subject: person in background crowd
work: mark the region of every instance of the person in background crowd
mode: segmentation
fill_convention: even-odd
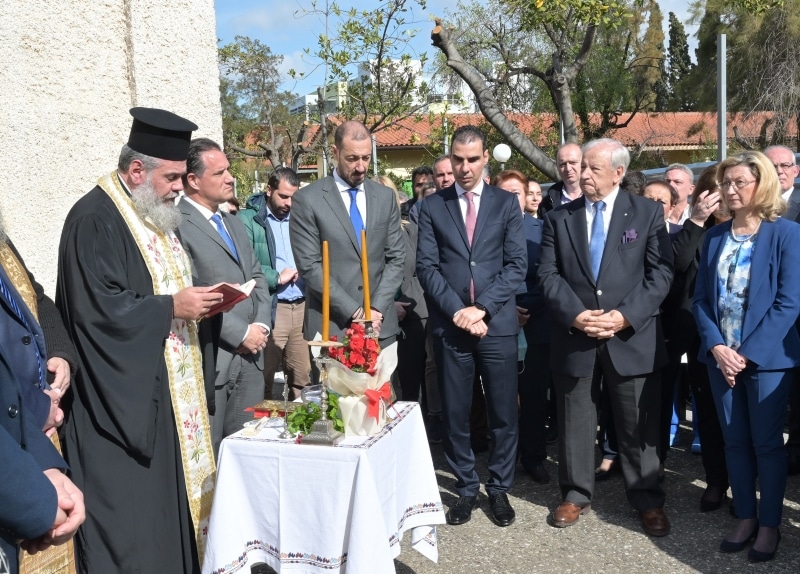
[[[267,341],[264,362],[264,397],[272,400],[276,370],[282,370],[292,399],[298,398],[302,389],[310,383],[310,357],[308,345],[303,336],[303,322],[305,311],[305,287],[297,272],[291,248],[290,228],[292,198],[299,188],[301,180],[291,168],[280,167],[270,175],[267,186],[266,201],[259,210],[247,209],[239,214],[267,282],[272,300],[272,332]]]
[[[665,224],[670,235],[677,233],[681,229],[681,225],[675,224],[669,221],[669,215],[674,206],[679,199],[677,191],[670,185],[662,181],[655,181],[647,184],[640,195],[653,200],[659,203],[663,206],[665,217]]]
[[[727,158],[716,169],[724,203],[733,215],[732,221],[714,227],[707,232],[697,276],[693,309],[701,340],[699,356],[707,365],[711,387],[724,436],[728,472],[739,522],[719,546],[722,552],[739,552],[755,537],[747,558],[754,562],[768,561],[774,557],[780,540],[780,526],[786,480],[787,457],[782,434],[788,393],[795,368],[800,364],[800,340],[795,325],[800,309],[800,226],[778,216],[786,210],[776,173],[769,159],[759,152],[750,151]],[[757,505],[756,478],[760,486],[761,503]]]
[[[688,199],[694,188],[694,175],[691,169],[683,164],[677,163],[673,163],[666,168],[664,175],[664,182],[668,184],[678,192],[678,200],[675,204],[669,218],[670,222],[680,225],[691,216],[691,208],[688,203]]]
[[[647,184],[647,178],[641,171],[631,170],[626,172],[625,176],[620,183],[620,188],[621,190],[634,195],[642,195]]]
[[[230,199],[225,202],[224,206],[227,212],[232,215],[237,215],[240,210],[240,203],[238,198],[234,197]]]
[[[726,498],[729,485],[722,432],[716,411],[705,364],[698,360],[700,341],[696,323],[692,314],[692,304],[703,242],[708,228],[731,219],[721,200],[721,194],[717,188],[716,165],[707,168],[700,176],[691,197],[692,215],[672,239],[675,269],[675,276],[670,296],[674,302],[670,309],[665,311],[665,334],[672,357],[684,352],[687,357],[687,376],[695,409],[693,423],[698,431],[701,447],[700,452],[707,485],[700,499],[700,511],[707,512],[717,510]],[[678,365],[671,364],[674,373]]]
[[[401,202],[401,219],[409,220],[410,212],[414,205],[424,197],[429,187],[434,187],[434,177],[433,170],[428,166],[424,165],[416,168],[412,171],[411,177],[413,196],[409,199],[402,193]],[[387,177],[385,176],[376,176],[379,177]]]
[[[402,220],[403,237],[406,250],[402,285],[395,298],[395,303],[400,329],[398,340],[398,366],[392,381],[397,395],[403,400],[420,402],[424,412],[428,412],[425,384],[425,372],[426,358],[425,345],[428,312],[423,292],[415,272],[418,231],[416,224]],[[374,180],[392,189],[398,196],[398,203],[400,195],[391,179],[385,176],[375,176]],[[424,182],[419,191],[423,192],[428,184],[432,185],[432,173],[429,182]]]
[[[556,157],[556,166],[561,180],[549,188],[543,197],[539,207],[539,218],[543,218],[546,213],[559,206],[573,201],[581,196],[580,178],[581,168],[581,149],[579,145],[574,143],[566,143],[559,148]]]
[[[538,209],[542,199],[542,192],[540,184],[531,178],[529,178],[527,184],[527,189],[525,197],[525,212],[535,218],[538,218]]]
[[[518,170],[504,170],[496,176],[494,185],[517,195],[523,215],[523,226],[526,242],[528,263],[525,281],[516,294],[516,304],[519,324],[522,328],[526,345],[525,354],[518,370],[519,422],[518,458],[524,469],[534,482],[541,484],[549,483],[550,476],[544,464],[547,457],[546,442],[546,425],[547,393],[551,382],[549,350],[549,317],[538,281],[538,268],[542,234],[542,222],[526,211],[528,195],[528,179]]]

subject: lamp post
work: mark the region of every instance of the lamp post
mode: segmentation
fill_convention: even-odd
[[[502,143],[495,146],[492,154],[495,160],[500,163],[500,170],[505,170],[504,165],[510,158],[512,154],[511,149],[507,144]]]

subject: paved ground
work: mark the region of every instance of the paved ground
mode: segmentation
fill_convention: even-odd
[[[693,572],[712,573],[735,572],[800,573],[800,476],[790,477],[785,502],[781,545],[774,561],[766,564],[752,565],[746,560],[746,551],[731,555],[717,552],[719,542],[734,523],[726,504],[714,513],[699,512],[699,499],[705,486],[700,458],[681,446],[672,449],[668,460],[665,484],[667,499],[665,509],[672,524],[672,534],[660,539],[652,538],[642,533],[637,514],[625,499],[621,474],[614,474],[610,480],[598,483],[592,513],[581,518],[577,524],[563,530],[547,525],[548,514],[560,501],[557,483],[556,444],[548,447],[551,456],[546,465],[553,479],[549,485],[534,484],[519,466],[516,483],[509,496],[517,514],[516,522],[508,528],[497,528],[488,517],[488,500],[482,495],[480,509],[474,512],[472,520],[463,526],[439,526],[439,563],[435,564],[411,549],[408,537],[403,541],[403,550],[396,562],[397,574],[414,574],[611,573],[625,572],[684,573]],[[434,445],[431,449],[444,506],[448,506],[455,500],[454,479],[447,466],[440,446]],[[477,456],[479,472],[485,482],[486,453]],[[689,442],[691,432],[684,428],[682,436]]]
[[[747,562],[746,551],[736,554],[718,553],[719,543],[735,522],[729,513],[727,504],[715,512],[699,512],[699,499],[705,487],[701,458],[689,453],[691,429],[683,426],[681,433],[682,444],[670,450],[664,487],[667,494],[665,510],[672,524],[672,533],[663,539],[652,538],[643,533],[637,515],[625,498],[621,473],[615,473],[608,481],[598,483],[591,513],[570,528],[558,529],[547,525],[548,515],[560,502],[557,480],[557,445],[548,445],[549,458],[545,465],[551,475],[551,484],[537,485],[518,467],[517,479],[509,497],[516,512],[516,522],[506,529],[495,526],[488,517],[488,501],[483,492],[480,509],[474,511],[471,522],[460,526],[438,526],[439,561],[436,565],[411,548],[409,535],[402,541],[402,552],[395,562],[397,574],[436,574],[641,573],[676,574],[700,572],[706,574],[731,573],[800,574],[800,476],[789,477],[784,505],[781,544],[775,560],[756,566]],[[445,461],[441,445],[431,445],[431,452],[443,502],[446,508],[455,501],[454,478]],[[478,454],[478,472],[485,483],[487,454]],[[276,378],[274,397],[281,396],[283,380]],[[253,573],[264,574],[275,571],[265,567],[255,567]]]

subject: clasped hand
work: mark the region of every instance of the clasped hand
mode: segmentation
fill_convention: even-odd
[[[257,324],[249,324],[247,335],[237,350],[240,354],[252,353],[250,354],[256,354],[265,348],[267,343],[268,338],[266,329],[262,326]]]
[[[72,538],[85,519],[85,510],[83,494],[60,470],[51,468],[43,472],[53,485],[57,494],[57,509],[53,525],[49,531],[37,539],[24,541],[20,544],[28,553],[33,554],[46,549],[50,546],[63,544]]]
[[[484,320],[486,313],[478,309],[474,306],[463,308],[456,312],[453,317],[453,321],[456,326],[467,331],[472,335],[482,338],[488,333],[488,326]]]
[[[618,332],[630,326],[629,322],[625,318],[618,310],[612,310],[606,313],[601,309],[598,310],[586,310],[579,314],[573,322],[573,327],[582,331],[591,337],[601,339],[607,339],[612,337]]]
[[[727,383],[732,388],[736,385],[735,377],[746,367],[747,359],[736,351],[725,345],[720,344],[713,347],[711,351]]]

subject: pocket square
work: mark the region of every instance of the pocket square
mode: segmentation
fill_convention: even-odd
[[[635,229],[626,230],[622,236],[621,241],[624,244],[630,243],[634,241],[639,237]]]

